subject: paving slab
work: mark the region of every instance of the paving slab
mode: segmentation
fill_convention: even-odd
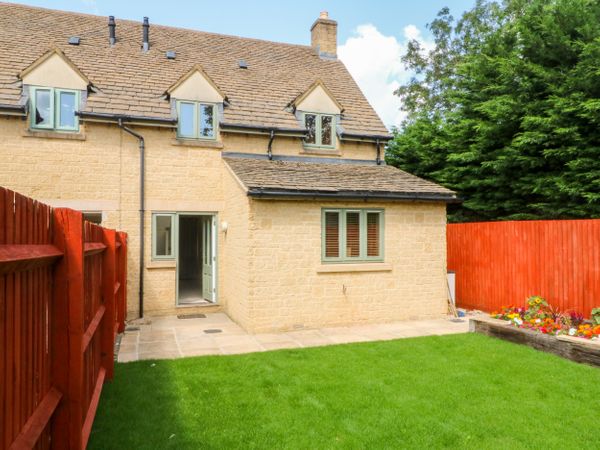
[[[448,319],[439,319],[338,327],[326,327],[318,329],[287,331],[289,332],[249,334],[223,313],[207,313],[204,318],[189,318],[183,319],[173,316],[152,318],[135,329],[127,330],[122,337],[117,358],[118,362],[127,362],[145,359],[169,359],[193,356],[237,354],[284,349],[291,349],[349,343],[386,340],[422,336],[464,333],[469,331],[468,320],[454,322]]]

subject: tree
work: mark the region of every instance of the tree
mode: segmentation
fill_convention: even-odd
[[[446,7],[429,26],[434,38],[434,48],[427,53],[416,40],[410,43],[403,61],[416,75],[396,92],[402,99],[408,117],[396,131],[387,151],[388,163],[437,182],[458,192],[464,200],[462,205],[449,209],[451,221],[600,217],[600,2],[593,0],[507,0],[501,3],[480,0],[456,22]]]

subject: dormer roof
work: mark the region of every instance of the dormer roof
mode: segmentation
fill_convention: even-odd
[[[20,72],[18,76],[23,82],[23,84],[60,88],[84,90],[91,84],[90,81],[68,57],[58,47],[53,47]]]
[[[291,102],[291,106],[295,109],[303,111],[317,112],[322,113],[338,114],[342,113],[344,109],[332,93],[322,81],[318,79],[305,91],[299,95]]]
[[[167,89],[166,94],[173,98],[185,100],[192,100],[212,102],[216,103],[226,101],[226,96],[200,65],[195,65],[192,69],[185,74],[170,87]]]

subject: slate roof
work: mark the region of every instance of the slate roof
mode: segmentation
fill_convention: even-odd
[[[12,4],[0,3],[0,105],[15,106],[21,101],[21,87],[18,74],[51,49],[59,48],[89,80],[98,91],[90,93],[84,112],[128,115],[172,120],[170,104],[164,95],[168,88],[196,65],[200,65],[231,102],[224,110],[223,123],[295,129],[303,129],[286,106],[320,79],[345,108],[341,124],[346,133],[362,135],[389,135],[387,130],[341,61],[320,58],[310,46],[285,44],[164,26],[150,23],[150,50],[146,53],[141,51],[142,23],[116,18],[116,46],[110,47],[108,40],[108,18]],[[67,44],[70,36],[79,36],[82,42],[77,46]],[[170,60],[164,55],[167,50],[176,51],[176,59]],[[237,64],[242,58],[248,63],[249,69],[240,69]],[[307,42],[310,38],[309,27],[306,23]]]
[[[224,154],[223,159],[247,190],[249,196],[270,198],[275,197],[302,197],[361,198],[436,201],[454,202],[458,200],[455,192],[415,176],[391,166],[374,164],[368,161],[348,161],[344,163],[320,162],[313,160],[309,162],[296,160],[271,160],[253,155],[238,155]]]

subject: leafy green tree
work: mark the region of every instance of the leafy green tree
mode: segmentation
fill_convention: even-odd
[[[416,73],[414,78],[395,92],[402,98],[407,118],[396,131],[387,151],[387,162],[458,191],[465,202],[450,209],[450,221],[600,217],[600,3],[596,0],[507,0],[501,3],[480,0],[457,21],[445,7],[429,26],[435,41],[434,49],[426,52],[416,40],[410,43],[403,62]]]

